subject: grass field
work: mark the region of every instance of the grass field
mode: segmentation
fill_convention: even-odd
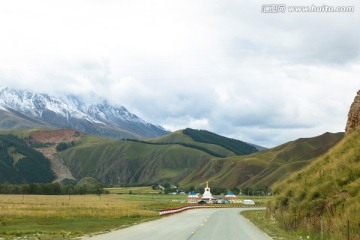
[[[105,195],[59,195],[0,195],[0,239],[71,239],[85,235],[90,235],[130,226],[141,222],[153,220],[159,218],[159,210],[167,208],[173,208],[187,205],[186,203],[187,195],[174,195],[160,194],[149,187],[135,187],[131,188],[124,188],[106,189],[112,193]],[[258,204],[265,205],[270,197],[250,197]],[[245,199],[249,197],[238,197],[241,199]],[[129,194],[130,190],[133,194]]]
[[[20,195],[0,195],[0,238],[11,239],[14,237],[27,236],[27,239],[36,238],[41,235],[41,239],[69,239],[73,237],[107,231],[112,229],[126,227],[140,222],[152,220],[158,218],[158,210],[169,207],[175,207],[180,206],[179,203],[170,201],[157,201],[136,199],[136,195],[127,195],[128,197],[121,199],[120,195],[112,194],[99,196],[95,195],[67,196]]]
[[[104,188],[111,193],[116,194],[129,194],[130,190],[133,194],[157,194],[162,191],[160,190],[153,190],[152,187],[148,186],[144,186],[140,187],[131,187],[113,188]]]

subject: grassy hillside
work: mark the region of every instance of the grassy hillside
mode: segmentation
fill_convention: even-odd
[[[270,186],[275,182],[286,177],[290,174],[300,169],[308,164],[313,160],[326,152],[334,146],[343,138],[344,134],[342,133],[326,133],[319,136],[308,138],[301,138],[297,140],[289,142],[272,149],[260,152],[256,157],[258,159],[264,160],[270,163],[264,170],[243,184],[245,186]]]
[[[180,130],[173,133],[163,136],[162,137],[149,140],[148,142],[152,143],[161,144],[180,144],[180,145],[192,148],[198,149],[216,157],[223,157],[234,156],[237,154],[232,151],[222,146],[218,145],[214,142],[210,142],[206,143],[197,141],[193,139],[189,136],[184,133],[184,130]]]
[[[178,182],[207,161],[221,157],[235,156],[235,153],[219,145],[207,143],[197,142],[180,131],[168,135],[164,137],[155,139],[148,141],[132,140],[122,141],[91,136],[70,130],[33,129],[33,130],[10,131],[6,132],[25,140],[24,144],[41,152],[50,159],[52,167],[56,174],[63,179],[67,177],[72,178],[81,179],[85,177],[92,177],[108,185],[142,184],[166,181],[174,183]],[[12,157],[16,161],[23,158],[23,156],[14,151]],[[6,175],[3,180],[4,182],[10,176]]]
[[[360,236],[360,167],[360,128],[358,130],[348,135],[336,146],[327,153],[323,155],[301,171],[293,174],[274,186],[275,200],[271,206],[273,216],[277,219],[285,229],[296,231],[302,231],[319,238],[322,232],[324,239],[347,239],[348,230],[350,234],[350,239],[359,239],[355,237]],[[347,226],[349,219],[349,229]]]
[[[130,139],[123,141],[119,141],[104,139],[94,142],[90,142],[88,136],[77,142],[74,147],[58,153],[75,177],[78,179],[88,176],[93,177],[107,184],[113,185],[136,184],[142,184],[168,181],[173,183],[177,183],[186,177],[196,169],[208,164],[209,161],[215,161],[215,159],[234,156],[248,152],[258,151],[253,147],[240,141],[227,138],[205,131],[200,131],[188,129],[183,131],[178,131],[156,139],[145,141]]]
[[[200,187],[204,186],[205,182],[209,181],[212,187],[223,187],[229,189],[239,186],[244,182],[254,176],[268,165],[263,161],[249,161],[241,157],[227,157],[229,158],[216,159],[212,159],[201,165],[179,183],[182,186],[189,186]]]
[[[44,157],[41,153],[33,149],[26,144],[23,140],[18,138],[13,135],[6,135],[0,134],[0,183],[45,183],[53,181],[55,178],[54,173],[52,172],[49,160]]]
[[[327,133],[317,137],[298,140],[284,144],[278,147],[243,156],[237,156],[232,150],[216,144],[224,144],[214,140],[213,143],[198,142],[182,131],[178,131],[159,138],[146,141],[133,140],[121,141],[91,136],[69,130],[34,129],[34,130],[13,131],[10,133],[20,137],[16,141],[18,145],[4,145],[2,161],[2,182],[22,182],[26,183],[35,181],[23,177],[19,180],[19,175],[14,174],[18,164],[24,168],[30,177],[37,177],[40,164],[26,165],[31,162],[24,160],[28,153],[35,152],[29,145],[44,153],[51,161],[53,169],[57,175],[61,174],[63,179],[67,177],[81,179],[85,177],[92,177],[108,185],[147,184],[158,182],[164,182],[179,183],[183,186],[192,186],[199,187],[207,181],[211,181],[212,186],[229,188],[238,187],[242,189],[246,188],[267,189],[270,185],[307,165],[311,160],[325,152],[339,141],[342,137],[343,133],[333,134]],[[211,133],[188,129],[192,134],[200,133],[195,139],[210,136],[209,139],[218,139],[218,134],[214,137]],[[20,142],[22,147],[29,150],[23,151],[18,150]],[[233,142],[233,140],[220,138],[226,142]],[[48,159],[46,165],[50,169]],[[26,139],[24,143],[21,139]]]
[[[237,155],[247,155],[258,151],[257,148],[247,143],[240,141],[241,140],[232,139],[222,136],[216,134],[208,131],[202,130],[196,130],[188,128],[182,131],[182,133],[192,138],[194,141],[199,142],[211,144],[215,144],[229,150],[233,152]]]
[[[204,162],[204,161],[213,157],[205,152],[176,144],[157,145],[138,142],[109,140],[104,140],[99,142],[85,142],[69,149],[58,153],[72,172],[74,176],[78,179],[88,176],[94,177],[102,182],[112,185],[126,184],[133,183],[140,184],[167,181],[176,183],[194,169]]]
[[[313,159],[324,153],[342,139],[344,133],[338,133],[334,134],[328,133],[312,138],[304,138],[284,144],[272,149],[265,150],[245,156],[230,157],[222,159],[213,159],[206,164],[202,165],[191,174],[180,182],[186,186],[194,184],[200,184],[207,180],[213,180],[212,185],[226,187],[226,188],[239,187],[243,189],[247,187],[258,189],[265,189],[269,187],[275,182],[287,176],[293,172],[298,170],[310,163]]]

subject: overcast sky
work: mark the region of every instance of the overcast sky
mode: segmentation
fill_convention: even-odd
[[[112,103],[122,105],[145,120],[160,125],[172,131],[188,127],[208,130],[227,136],[267,147],[271,147],[302,137],[312,137],[323,133],[344,131],[348,110],[360,86],[360,1],[298,1],[188,0],[64,0],[58,1],[40,0],[0,0],[0,86],[60,95],[67,93],[75,94],[93,101],[105,98]],[[355,6],[354,13],[261,13],[262,5],[268,3],[288,3],[292,5],[304,5]]]

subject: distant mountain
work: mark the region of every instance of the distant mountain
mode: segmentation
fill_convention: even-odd
[[[113,185],[126,184],[142,184],[167,181],[173,183],[177,183],[202,165],[215,158],[235,156],[239,154],[248,154],[257,150],[253,147],[240,141],[220,136],[206,131],[204,135],[197,130],[189,129],[184,129],[159,138],[142,141],[129,139],[125,141],[100,140],[96,143],[79,145],[58,153],[58,156],[63,160],[74,176],[78,179],[88,176],[96,178],[107,184]],[[194,136],[199,133],[202,136],[201,141]],[[186,134],[192,131],[192,137]]]
[[[85,103],[75,96],[67,96],[60,98],[43,94],[32,93],[24,91],[6,88],[0,91],[0,130],[24,129],[44,127],[63,128],[69,128],[95,135],[117,138],[150,138],[164,135],[169,132],[159,126],[146,122],[130,112],[124,106],[115,106],[111,105],[105,101],[94,105]]]
[[[251,144],[249,145],[253,146],[259,151],[265,150],[268,149],[268,148],[254,144],[250,143],[247,144]]]
[[[319,137],[299,139],[274,148],[257,152],[255,148],[240,141],[223,137],[207,131],[188,129],[177,131],[161,137],[147,140],[130,139],[118,140],[97,137],[66,129],[54,130],[32,130],[4,132],[0,134],[6,134],[3,138],[12,134],[24,139],[27,145],[44,154],[50,163],[57,181],[61,181],[65,179],[78,180],[87,177],[92,177],[108,185],[147,184],[168,182],[185,186],[193,186],[198,187],[206,181],[211,181],[212,186],[229,188],[236,187],[243,189],[247,187],[256,188],[267,187],[309,164],[313,159],[327,151],[343,138],[343,133],[332,134],[327,132]],[[3,151],[11,154],[7,161],[7,168],[11,168],[23,154],[15,147],[5,145]],[[2,181],[14,182],[4,178]],[[37,171],[31,170],[36,177]]]
[[[183,185],[195,185],[202,182],[207,179],[213,180],[212,185],[230,188],[237,186],[242,189],[247,188],[257,189],[270,187],[274,183],[282,179],[308,165],[313,160],[326,152],[338,143],[343,137],[345,133],[326,133],[319,136],[311,138],[303,138],[283,144],[274,148],[260,151],[249,155],[241,156],[232,156],[225,158],[212,159],[195,170],[179,183]]]
[[[217,157],[223,157],[235,155],[247,155],[258,151],[256,147],[251,144],[235,139],[228,138],[214,133],[209,131],[203,130],[198,130],[188,128],[169,134],[159,138],[149,140],[150,142],[163,143],[175,143],[192,146],[196,146],[206,148],[210,151],[217,148]]]
[[[158,138],[146,140],[129,139],[121,141],[117,140],[92,136],[71,130],[62,129],[58,130],[40,130],[32,129],[30,130],[0,132],[4,137],[13,134],[22,139],[29,145],[39,152],[43,153],[51,164],[51,168],[59,181],[66,179],[81,179],[85,177],[93,177],[108,185],[144,184],[158,182],[166,182],[177,183],[197,169],[212,159],[236,156],[240,154],[247,154],[257,150],[251,146],[237,140],[231,139],[206,131],[205,132],[191,129],[181,130]],[[13,158],[8,161],[13,164],[17,159]],[[17,152],[16,147],[13,152]]]

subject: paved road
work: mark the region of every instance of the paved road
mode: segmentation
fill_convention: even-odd
[[[127,228],[85,239],[92,240],[175,240],[217,240],[221,239],[232,240],[269,240],[271,238],[261,231],[249,221],[238,213],[246,209],[217,208],[215,209],[207,208],[209,209],[202,209],[190,210],[174,215],[162,218],[158,220],[137,225]]]

